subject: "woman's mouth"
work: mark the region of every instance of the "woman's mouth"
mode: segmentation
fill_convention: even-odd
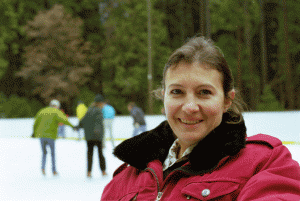
[[[204,120],[194,120],[192,121],[183,119],[179,119],[182,123],[190,125],[193,125],[201,122]]]

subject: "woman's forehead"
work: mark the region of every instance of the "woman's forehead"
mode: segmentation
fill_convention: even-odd
[[[192,81],[196,82],[202,80],[202,81],[212,79],[217,82],[221,81],[222,84],[222,74],[217,70],[207,65],[204,65],[196,63],[189,64],[185,63],[182,63],[175,66],[171,66],[169,70],[166,74],[165,81],[169,83],[170,83],[170,79],[174,81],[171,82],[182,80],[183,81]]]

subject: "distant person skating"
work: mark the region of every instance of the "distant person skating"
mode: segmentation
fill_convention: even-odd
[[[146,131],[146,124],[144,116],[144,113],[142,109],[136,106],[137,105],[133,102],[131,102],[127,105],[128,111],[129,109],[130,114],[133,118],[134,122],[133,123],[134,126],[133,137],[136,136],[141,133]]]
[[[76,108],[76,115],[79,121],[83,120],[82,119],[85,115],[88,109],[85,104],[81,101],[78,101],[78,104]],[[77,130],[78,136],[78,140],[81,140],[81,135],[82,131],[84,134],[84,129],[79,129],[81,130]]]
[[[102,110],[103,114],[104,122],[104,126],[105,130],[107,129],[110,135],[110,137],[113,148],[115,147],[114,143],[113,130],[113,121],[116,113],[114,107],[109,104],[109,100],[107,100],[106,99],[105,104]],[[105,143],[105,135],[104,137],[103,144]]]
[[[35,117],[35,120],[33,128],[34,131],[33,136],[40,139],[42,151],[42,174],[45,175],[46,156],[47,154],[46,145],[50,146],[52,162],[52,169],[53,175],[57,175],[55,155],[55,139],[57,139],[58,129],[58,124],[61,123],[73,127],[73,125],[69,122],[67,117],[63,112],[59,110],[60,106],[60,102],[57,100],[53,99],[50,103],[49,107],[44,108],[39,111]]]
[[[64,139],[65,139],[66,135],[65,137],[65,125],[63,123],[59,123],[58,130],[58,136]],[[64,113],[65,114],[64,110],[63,109],[59,109]],[[68,117],[67,113],[66,116]]]
[[[94,146],[98,146],[98,152],[100,167],[103,176],[107,175],[106,171],[106,167],[105,158],[102,151],[103,146],[102,143],[104,132],[103,120],[102,109],[105,104],[104,99],[102,95],[98,94],[95,98],[94,103],[89,107],[87,112],[83,118],[81,120],[75,130],[78,130],[78,128],[84,128],[85,136],[85,138],[87,142],[87,158],[88,162],[87,167],[88,171],[87,172],[87,177],[91,178],[91,174],[93,161],[93,152]]]

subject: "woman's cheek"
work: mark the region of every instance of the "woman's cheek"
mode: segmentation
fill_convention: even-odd
[[[176,103],[175,102],[168,99],[165,99],[164,106],[165,104],[164,108],[165,106],[165,112],[166,116],[172,116],[172,114],[173,114],[176,107]]]
[[[204,103],[200,103],[199,105],[202,111],[209,116],[217,116],[223,111],[222,106],[221,104],[212,102],[202,102]]]

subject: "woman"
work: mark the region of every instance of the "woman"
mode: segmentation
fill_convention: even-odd
[[[122,142],[114,151],[114,155],[125,163],[115,171],[112,181],[105,187],[101,200],[184,200],[188,199],[195,200],[300,200],[300,171],[299,164],[292,159],[289,151],[278,139],[267,135],[258,135],[247,138],[245,125],[242,115],[242,102],[236,98],[237,94],[233,85],[233,78],[227,63],[219,49],[213,45],[213,42],[202,37],[192,39],[174,52],[169,59],[164,69],[161,93],[163,97],[165,112],[167,120],[154,129]]]

